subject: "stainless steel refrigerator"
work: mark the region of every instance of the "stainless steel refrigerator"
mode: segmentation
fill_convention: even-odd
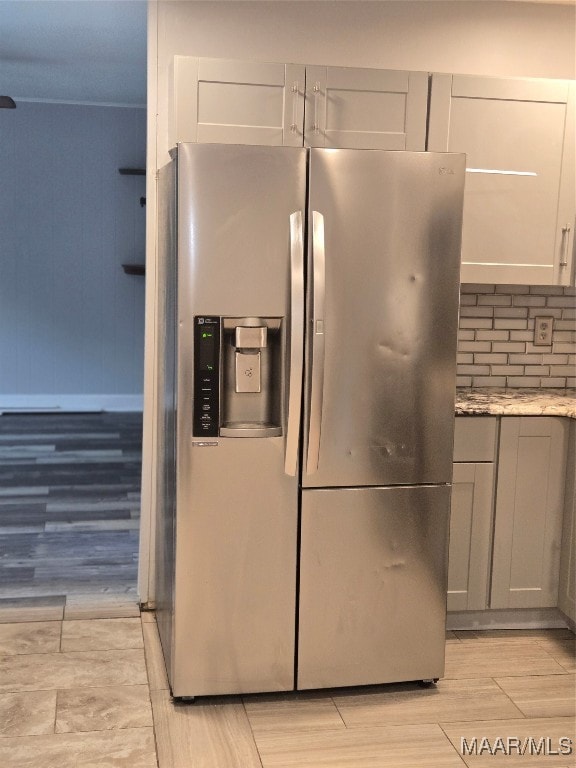
[[[157,616],[171,690],[176,697],[345,686],[441,678],[444,667],[444,639],[464,157],[453,154],[182,144],[173,162],[160,172],[160,322],[158,388],[160,393],[157,546]]]

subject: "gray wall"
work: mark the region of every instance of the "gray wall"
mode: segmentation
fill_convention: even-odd
[[[124,262],[143,262],[145,249],[145,210],[138,201],[145,193],[145,176],[121,176],[118,167],[145,167],[146,112],[142,109],[63,104],[20,102],[15,110],[0,111],[0,383],[0,409],[17,405],[77,407],[139,407],[143,385],[144,278],[125,275],[120,265]]]

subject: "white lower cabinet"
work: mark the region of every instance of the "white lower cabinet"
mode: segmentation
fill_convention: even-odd
[[[502,417],[501,422],[495,518],[490,608],[537,608],[556,607],[558,603],[558,590],[569,421],[563,418],[539,417]]]
[[[576,421],[572,420],[570,424],[569,445],[567,464],[567,475],[564,518],[560,564],[559,592],[558,597],[558,606],[576,625],[576,474],[574,470],[576,463]]]
[[[496,417],[460,417],[456,419],[450,533],[447,606],[449,611],[483,610],[487,607],[491,557],[491,540],[493,513],[493,495],[497,424]]]
[[[534,609],[558,607],[574,621],[576,590],[576,531],[573,473],[565,471],[575,459],[568,456],[570,429],[576,431],[576,424],[563,417],[483,417],[458,417],[456,421],[448,580],[448,610],[457,612],[490,609]]]
[[[482,610],[487,607],[490,566],[490,552],[494,471],[494,463],[455,463],[454,468],[451,512],[447,608],[451,611]]]

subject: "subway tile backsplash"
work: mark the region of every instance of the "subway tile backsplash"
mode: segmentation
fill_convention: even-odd
[[[542,388],[576,388],[576,289],[548,286],[462,284],[461,293],[457,370],[457,387]],[[539,316],[554,317],[552,343],[546,346],[534,345],[534,318]]]

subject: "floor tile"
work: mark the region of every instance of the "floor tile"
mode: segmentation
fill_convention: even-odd
[[[538,642],[542,640],[561,639],[566,639],[575,638],[569,629],[495,629],[493,630],[454,630],[454,632],[459,639],[463,641],[470,640],[483,640],[493,642],[498,640],[508,642],[527,640]]]
[[[244,706],[252,729],[254,733],[270,731],[290,731],[336,729],[341,729],[345,727],[344,723],[330,695],[326,694],[309,694],[303,693],[274,694],[247,696],[243,697]]]
[[[119,531],[124,531],[129,530],[138,531],[140,524],[139,519],[125,518],[121,519],[105,520],[107,519],[64,522],[47,522],[43,528],[48,533],[85,533]]]
[[[137,501],[129,501],[124,498],[123,500],[104,500],[96,499],[88,502],[75,500],[69,501],[49,502],[47,505],[47,511],[52,513],[61,512],[83,512],[92,513],[95,511],[113,510],[118,511],[122,510],[129,511],[139,504]]]
[[[136,595],[101,593],[76,593],[67,595],[64,617],[66,620],[77,619],[110,618],[122,618],[139,617],[140,611]]]
[[[63,619],[66,597],[62,594],[43,597],[34,596],[18,598],[10,597],[0,598],[0,623],[57,621]]]
[[[115,731],[97,731],[89,733],[57,734],[25,738],[10,738],[0,739],[0,765],[10,768],[157,768],[153,728],[132,728]]]
[[[477,678],[561,674],[565,674],[566,670],[536,642],[530,641],[489,643],[483,640],[471,640],[466,642],[446,644],[446,654],[445,679],[458,678]]]
[[[31,692],[24,692],[0,694],[0,737],[11,737],[35,735],[50,734],[54,732],[54,727],[56,707],[56,691],[33,691]]]
[[[60,649],[61,621],[51,621],[49,622],[31,622],[7,624],[0,624],[0,655],[7,655],[41,653],[57,653]]]
[[[399,685],[382,686],[382,691],[365,694],[361,692],[351,695],[340,694],[334,695],[334,701],[347,727],[378,726],[444,722],[452,720],[476,720],[499,717],[507,719],[520,718],[524,715],[492,679],[460,679],[458,680],[441,680],[436,687],[423,688],[411,683]]]
[[[0,540],[9,541],[3,538],[7,535],[24,534],[35,534],[42,533],[46,528],[44,521],[40,521],[35,524],[31,520],[27,520],[27,523],[21,525],[14,523],[10,524],[3,514],[0,518],[2,525],[0,528]],[[9,568],[5,568],[2,577],[3,583],[6,583]],[[16,570],[12,568],[9,570]],[[33,574],[33,567],[32,570],[32,576]]]
[[[98,686],[143,684],[147,683],[144,655],[141,649],[122,650],[4,656],[0,657],[0,692],[77,688],[84,686]]]
[[[20,498],[31,496],[29,497],[47,496],[50,490],[48,486],[43,487],[37,486],[12,486],[8,487],[0,488],[0,497],[12,497],[12,496]],[[9,436],[0,436],[0,440],[9,438]]]
[[[571,637],[547,638],[543,638],[537,642],[543,648],[568,672],[576,672],[576,637],[572,636]]]
[[[135,585],[129,593],[124,587],[117,591],[111,579],[102,580],[98,578],[98,568],[93,569],[93,573],[88,575],[82,572],[81,568],[76,568],[77,582],[71,583],[69,574],[64,577],[59,573],[58,564],[47,560],[45,565],[36,570],[43,570],[47,575],[45,580],[28,586],[11,586],[4,588],[0,587],[0,602],[9,597],[14,603],[14,608],[18,611],[17,602],[27,600],[36,600],[40,589],[45,599],[51,597],[58,598],[62,606],[59,618],[63,618],[66,605],[69,601],[69,613],[78,611],[79,615],[68,616],[68,618],[103,618],[114,617],[114,612],[120,617],[138,616],[139,612]],[[51,620],[51,618],[37,618],[38,614],[30,620]],[[82,559],[76,558],[77,563]]]
[[[496,678],[497,683],[523,713],[527,717],[551,717],[572,716],[576,715],[576,676],[572,674],[562,675]]]
[[[576,744],[576,737],[573,718],[532,718],[512,721],[496,720],[468,723],[453,723],[441,726],[458,753],[470,768],[482,767],[491,768],[547,768],[547,766],[562,768],[573,763],[573,756],[566,754],[551,754],[562,750],[560,739],[567,738],[572,740],[572,745]],[[520,747],[508,746],[510,738],[519,740]],[[499,745],[498,739],[501,739],[505,749],[510,754],[505,754]],[[472,747],[476,738],[477,750]],[[517,754],[521,748],[526,754]],[[481,752],[482,744],[487,747]],[[546,749],[550,754],[542,754]],[[479,754],[467,754],[471,751]],[[461,740],[465,739],[467,747]],[[540,739],[549,740],[540,742]]]
[[[55,445],[44,445],[27,442],[26,444],[17,446],[11,445],[6,446],[0,443],[0,461],[7,459],[33,458],[37,455],[42,455],[48,453],[53,453],[55,449]]]
[[[115,618],[113,619],[70,620],[63,621],[61,651],[114,650],[136,648],[143,648],[143,640],[140,618]]]
[[[277,733],[262,733],[256,735],[257,746],[261,756],[263,768],[359,768],[462,768],[462,762],[438,725],[410,725],[408,726],[360,728],[318,732],[302,732],[289,734]]]
[[[150,690],[165,690],[169,688],[169,684],[158,631],[156,623],[142,623],[142,629],[144,638],[144,642],[146,662]]]
[[[125,686],[116,686],[61,690],[58,693],[56,715],[56,733],[119,729],[152,726],[152,715],[148,685]]]
[[[239,698],[228,698],[225,702],[198,704],[173,703],[168,691],[159,690],[151,692],[159,764],[160,768],[261,768],[261,764],[245,710]]]

